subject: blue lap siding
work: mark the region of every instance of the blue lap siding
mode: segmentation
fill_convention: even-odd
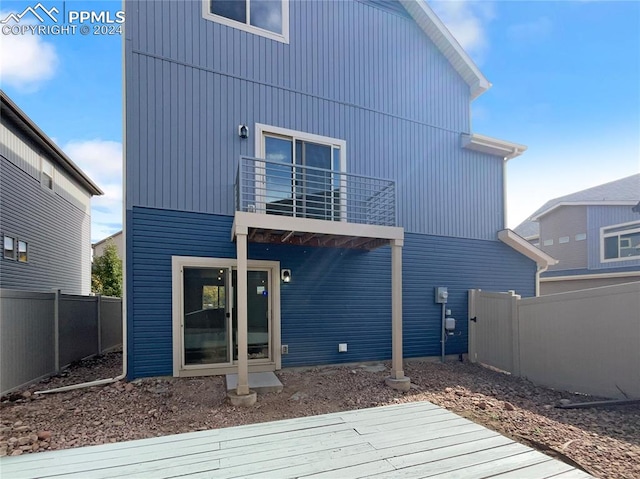
[[[282,357],[283,367],[390,359],[391,353],[391,281],[390,248],[384,247],[371,252],[340,249],[250,243],[249,259],[280,261],[281,267],[292,269],[292,283],[281,285],[281,308],[282,344],[289,344],[289,354]],[[233,217],[171,210],[134,207],[127,216],[129,263],[128,284],[132,286],[128,314],[129,378],[172,374],[171,256],[236,258],[235,244],[229,240]],[[535,267],[533,263],[500,242],[407,233],[403,250],[403,320],[405,358],[440,354],[440,308],[433,301],[434,286],[448,286],[450,293],[449,307],[458,321],[460,335],[452,337],[447,346],[448,355],[467,351],[467,289],[472,288],[495,290],[513,289],[525,296],[533,295]],[[337,353],[338,342],[348,342],[349,352]]]

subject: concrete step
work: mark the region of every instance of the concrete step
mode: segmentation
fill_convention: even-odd
[[[249,373],[249,388],[259,393],[280,392],[283,390],[283,385],[273,372],[261,372],[257,373]],[[227,374],[226,379],[227,391],[234,389],[236,389],[238,379],[237,374]]]

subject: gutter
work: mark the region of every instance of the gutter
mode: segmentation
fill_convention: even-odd
[[[521,254],[536,262],[537,265],[537,269],[535,277],[535,293],[538,297],[540,293],[540,275],[553,265],[558,264],[558,260],[552,257],[540,249],[532,245],[523,238],[510,229],[505,229],[498,232],[498,239],[506,244]]]
[[[128,369],[127,355],[127,313],[126,300],[127,296],[126,281],[126,251],[125,253],[122,266],[123,270],[122,318],[122,361],[123,369],[120,375],[110,378],[98,380],[41,391],[34,392],[34,394],[47,394],[85,388],[113,383],[126,378]],[[122,206],[123,216],[123,242],[126,250],[126,146],[126,85],[125,62],[125,47],[126,37],[123,32],[122,39],[122,50],[123,112],[123,147],[125,150],[123,156],[123,202]],[[122,9],[125,10],[125,0],[122,0]]]

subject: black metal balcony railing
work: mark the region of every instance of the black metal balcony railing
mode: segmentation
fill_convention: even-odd
[[[375,225],[396,226],[395,181],[357,175],[326,169],[282,163],[258,158],[240,157],[235,186],[236,204],[236,211],[250,212],[295,217]]]

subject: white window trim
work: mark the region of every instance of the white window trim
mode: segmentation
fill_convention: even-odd
[[[237,372],[237,364],[220,366],[210,365],[197,365],[183,366],[182,362],[183,342],[182,328],[183,294],[183,287],[181,270],[185,267],[220,268],[231,269],[237,267],[237,258],[219,258],[172,256],[172,334],[173,356],[173,377],[184,377],[227,374]],[[280,261],[252,260],[248,259],[247,263],[248,269],[271,270],[271,333],[270,342],[272,361],[258,360],[249,360],[249,372],[273,371],[281,369],[281,334],[280,289]]]
[[[268,38],[282,43],[289,44],[289,0],[282,0],[282,34],[275,33],[246,23],[244,23],[218,15],[211,13],[209,8],[210,0],[202,0],[202,14],[204,19],[218,23],[247,32]]]
[[[615,236],[619,237],[621,234],[640,233],[640,222],[636,221],[635,221],[612,225],[608,225],[600,228],[600,263],[608,263],[630,261],[636,261],[640,260],[640,256],[634,256],[605,259],[605,250],[604,248],[605,238]],[[609,233],[604,232],[608,229],[619,228],[627,226],[632,226],[636,225],[639,227],[623,231],[617,231]]]
[[[340,152],[339,173],[346,173],[347,169],[347,144],[345,140],[338,139],[295,130],[272,126],[259,123],[255,123],[255,129],[256,133],[255,138],[255,157],[263,159],[266,155],[265,148],[265,135],[272,135],[292,138],[294,141],[297,139],[326,145],[339,148]],[[340,191],[341,197],[345,199],[340,203],[341,214],[341,221],[346,222],[347,205],[346,182],[343,177],[341,181]],[[263,185],[260,189],[264,191],[265,186]]]
[[[22,263],[28,263],[29,261],[29,242],[20,239],[16,239],[15,250],[15,258],[17,262]],[[24,243],[25,246],[26,260],[22,261],[20,258],[20,243]]]
[[[41,186],[45,189],[49,191],[54,191],[55,185],[56,170],[55,166],[52,162],[48,160],[41,156],[40,178]],[[51,165],[51,176],[45,172],[45,164]],[[45,176],[51,178],[51,187],[47,186],[44,181]]]
[[[12,261],[16,261],[17,259],[17,240],[15,236],[5,235],[3,235],[3,254],[2,258],[8,260]],[[12,240],[12,250],[11,250],[13,253],[12,257],[9,257],[5,256],[5,250],[4,243],[6,238],[8,238]]]

